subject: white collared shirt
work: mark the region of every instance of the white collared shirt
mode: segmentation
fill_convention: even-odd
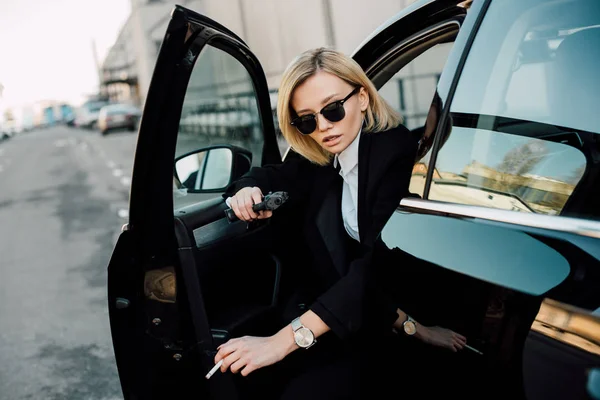
[[[346,232],[355,240],[360,241],[357,216],[358,208],[358,202],[357,198],[358,188],[358,160],[359,144],[362,128],[351,144],[344,150],[340,153],[335,155],[333,165],[337,169],[337,163],[340,162],[340,169],[339,173],[342,177],[344,181],[342,195],[342,216]],[[226,198],[226,203],[229,207],[231,197]]]
[[[345,228],[348,234],[357,241],[360,241],[357,216],[358,208],[357,193],[358,195],[358,158],[360,137],[362,129],[361,129],[351,144],[334,158],[334,167],[337,167],[338,161],[340,165],[339,173],[344,181],[342,195],[342,216]]]

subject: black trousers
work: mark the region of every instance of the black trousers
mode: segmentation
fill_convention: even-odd
[[[236,380],[243,394],[241,399],[282,400],[300,400],[373,399],[380,398],[396,388],[399,378],[411,380],[408,376],[402,377],[401,347],[403,344],[391,335],[376,342],[363,343],[364,346],[343,344],[328,332],[321,337],[315,345],[308,349],[298,349],[280,362],[252,373],[247,377],[236,376]]]

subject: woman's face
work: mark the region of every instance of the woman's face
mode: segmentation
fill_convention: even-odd
[[[348,147],[356,137],[362,124],[363,114],[367,109],[369,101],[368,95],[365,89],[361,88],[359,92],[351,97],[344,103],[345,117],[337,122],[328,121],[322,114],[318,113],[323,107],[335,101],[343,99],[355,88],[335,75],[323,71],[319,71],[307,79],[293,91],[291,102],[291,106],[298,116],[317,113],[317,127],[314,132],[309,135],[312,139],[330,153],[338,154]]]

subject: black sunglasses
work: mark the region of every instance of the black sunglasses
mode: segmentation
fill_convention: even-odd
[[[343,99],[335,101],[325,106],[317,113],[303,115],[295,118],[291,121],[291,125],[295,126],[300,133],[306,135],[313,133],[317,127],[317,114],[322,114],[329,122],[337,122],[343,119],[346,115],[344,105],[346,101],[359,91],[360,87],[355,87],[352,92]]]

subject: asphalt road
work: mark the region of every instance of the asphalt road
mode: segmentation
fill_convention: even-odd
[[[0,144],[0,400],[39,399],[86,399],[103,400],[122,399],[112,346],[107,308],[106,277],[107,266],[121,225],[127,221],[128,194],[136,139],[136,134],[124,130],[102,138],[99,133],[64,127],[54,127],[22,134]]]

